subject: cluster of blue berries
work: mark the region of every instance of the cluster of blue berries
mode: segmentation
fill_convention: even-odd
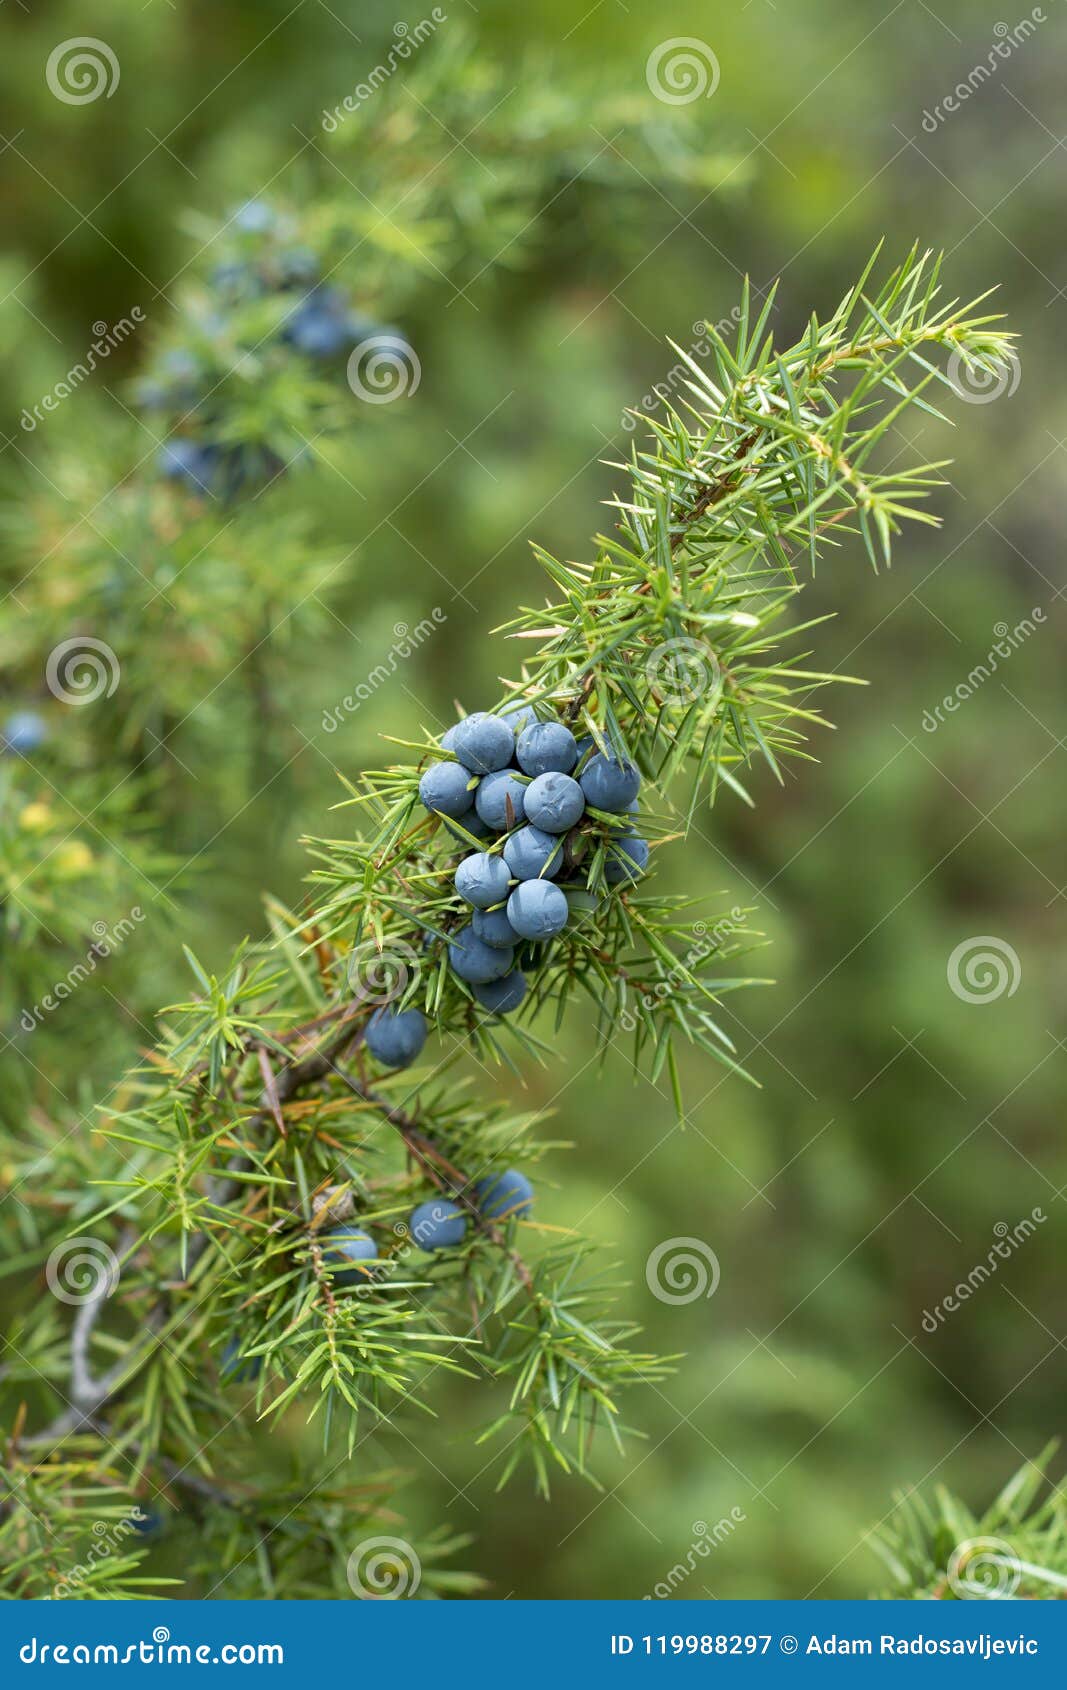
[[[344,290],[324,283],[315,252],[291,239],[284,218],[269,203],[254,198],[236,209],[229,222],[239,241],[239,255],[217,265],[210,279],[217,304],[200,321],[209,339],[224,336],[235,308],[274,296],[293,300],[276,335],[276,341],[313,360],[335,359],[369,337],[396,333],[353,311]],[[156,461],[161,474],[197,494],[231,498],[282,473],[287,464],[267,446],[253,443],[226,443],[209,438],[217,407],[211,396],[223,372],[188,348],[174,348],[162,355],[155,375],[141,384],[138,397],[145,408],[197,414],[197,435],[178,434],[161,447]]]
[[[631,825],[642,780],[634,764],[601,752],[591,738],[579,741],[562,720],[539,718],[529,705],[499,714],[479,712],[461,719],[439,741],[445,756],[430,762],[419,780],[419,799],[463,845],[482,846],[463,857],[453,873],[456,892],[472,914],[448,934],[450,969],[485,1009],[501,1015],[519,1008],[527,992],[526,969],[539,967],[548,945],[566,928],[574,907],[588,907],[588,890],[581,866],[591,841],[605,846],[604,877],[609,885],[634,884],[647,868],[649,848]],[[400,1070],[418,1060],[427,1036],[427,1022],[420,1009],[377,1008],[364,1029],[365,1048],[381,1066]],[[417,1206],[409,1218],[409,1236],[417,1246],[429,1252],[456,1247],[466,1236],[469,1216],[462,1206],[439,1195]],[[534,1190],[521,1171],[507,1170],[476,1182],[470,1198],[483,1219],[496,1222],[528,1214]],[[321,1240],[337,1284],[352,1284],[366,1278],[379,1254],[373,1237],[359,1228],[342,1226]]]
[[[516,1009],[526,994],[526,976],[515,964],[520,951],[536,967],[543,946],[564,930],[571,916],[574,893],[585,886],[580,871],[585,831],[598,830],[608,843],[605,877],[610,884],[634,883],[647,867],[648,847],[630,825],[641,783],[636,766],[598,751],[590,738],[580,742],[560,720],[539,720],[529,707],[499,715],[472,713],[446,732],[440,743],[451,759],[431,762],[419,782],[420,799],[461,841],[485,845],[462,859],[455,872],[455,890],[472,911],[470,922],[451,935],[449,965],[482,1005],[499,1014]]]
[[[580,869],[588,831],[606,841],[605,878],[610,885],[633,884],[647,868],[649,848],[631,825],[641,780],[635,765],[598,752],[592,739],[578,740],[560,720],[542,720],[527,706],[498,715],[475,712],[444,733],[439,744],[449,757],[431,762],[418,782],[421,801],[462,843],[485,844],[459,861],[454,877],[455,890],[471,911],[470,920],[452,932],[448,946],[449,965],[480,1005],[496,1015],[515,1011],[525,999],[528,979],[517,961],[536,968],[547,946],[566,926],[579,893],[588,897]],[[394,1069],[408,1067],[420,1055],[428,1030],[420,1010],[378,1009],[366,1025],[365,1044],[377,1062]]]
[[[470,1188],[471,1201],[484,1221],[500,1223],[523,1217],[531,1212],[535,1191],[526,1176],[518,1170],[510,1169],[483,1177]],[[428,1253],[454,1247],[462,1243],[468,1228],[469,1214],[462,1206],[449,1199],[437,1196],[418,1205],[408,1219],[408,1235],[414,1246]],[[378,1260],[378,1245],[369,1233],[355,1226],[346,1225],[327,1232],[321,1239],[324,1258],[332,1269],[334,1284],[344,1287],[366,1283],[373,1270],[370,1265]]]

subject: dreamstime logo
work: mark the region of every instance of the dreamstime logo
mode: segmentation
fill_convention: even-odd
[[[651,93],[664,104],[686,105],[702,97],[710,98],[716,90],[720,77],[720,68],[716,55],[708,44],[697,38],[680,37],[666,40],[653,49],[646,62],[646,82]]]
[[[994,1537],[981,1537],[963,1541],[953,1551],[949,1559],[947,1571],[949,1585],[959,1599],[1010,1599],[1020,1584],[1022,1568],[1006,1542]]]
[[[677,989],[685,989],[690,983],[690,977],[700,963],[727,941],[732,934],[744,927],[746,911],[735,905],[726,916],[722,917],[709,929],[706,922],[697,922],[692,929],[693,943],[684,958],[675,962],[665,976],[658,980],[651,991],[641,994],[640,1001],[646,1009],[660,1004]],[[641,1015],[626,1007],[625,1000],[617,1018],[617,1027],[628,1034],[637,1027]]]
[[[357,711],[361,704],[371,698],[380,686],[395,674],[400,663],[410,658],[423,641],[448,619],[443,607],[434,607],[429,618],[422,618],[413,628],[403,621],[394,625],[394,640],[384,661],[377,664],[356,687],[354,693],[347,694],[336,707],[323,711],[322,724],[324,732],[333,733],[343,724],[347,716]]]
[[[993,628],[995,642],[984,659],[976,664],[964,681],[959,682],[953,692],[948,694],[931,710],[924,711],[922,725],[924,732],[933,733],[945,722],[945,713],[953,714],[999,669],[1000,661],[1005,661],[1047,620],[1044,608],[1034,607],[1029,616],[1023,618],[1012,628],[1006,621],[998,621]]]
[[[361,341],[350,354],[347,367],[347,379],[352,392],[360,399],[372,404],[386,404],[414,394],[420,385],[422,373],[420,361],[411,345],[399,336],[379,333]]]
[[[97,367],[104,360],[134,332],[135,328],[145,322],[145,314],[139,306],[133,306],[128,316],[123,317],[110,327],[101,319],[92,324],[94,338],[84,358],[75,363],[47,394],[30,407],[24,407],[20,421],[24,431],[33,432],[44,419],[42,414],[54,411],[63,400],[72,395]]]
[[[53,984],[33,1006],[22,1010],[18,1022],[24,1032],[31,1033],[43,1020],[46,1014],[51,1014],[65,1001],[72,996],[76,989],[96,972],[99,964],[110,957],[145,918],[143,908],[138,905],[132,908],[129,916],[124,916],[112,926],[100,918],[92,923],[93,941],[83,959],[73,965],[64,978]]]
[[[392,1600],[415,1596],[421,1580],[421,1564],[415,1549],[404,1540],[387,1535],[363,1541],[349,1556],[347,1564],[347,1578],[354,1595],[362,1599]]]
[[[59,44],[50,54],[46,66],[46,83],[52,94],[63,103],[77,105],[92,103],[103,94],[109,99],[118,87],[120,76],[120,65],[114,51],[106,42],[94,37],[73,37]]]
[[[403,19],[393,25],[394,42],[382,63],[377,64],[363,81],[335,107],[322,113],[322,127],[329,133],[335,133],[342,123],[379,89],[413,53],[447,18],[447,13],[436,5],[428,16],[412,27]]]
[[[144,1513],[138,1504],[134,1504],[128,1516],[116,1522],[97,1520],[92,1527],[94,1541],[90,1545],[85,1560],[66,1572],[63,1577],[53,1588],[51,1594],[53,1600],[66,1600],[85,1584],[93,1569],[122,1547],[126,1538],[136,1533],[149,1522],[150,1516]]]
[[[965,402],[975,404],[988,404],[1006,394],[1009,398],[1017,391],[1021,377],[1021,362],[1014,350],[1010,350],[1002,357],[979,363],[966,359],[960,351],[953,353],[947,365],[947,376],[958,397]]]
[[[968,1003],[984,1005],[1015,994],[1021,979],[1021,963],[1018,955],[1012,946],[998,936],[978,935],[961,941],[952,952],[947,963],[947,981],[954,995]]]
[[[119,661],[113,649],[103,641],[91,636],[76,636],[60,643],[50,653],[46,666],[46,682],[53,695],[62,702],[77,706],[89,705],[102,697],[111,697],[117,688],[121,672]]]
[[[680,1305],[713,1296],[720,1282],[720,1265],[715,1251],[704,1240],[688,1237],[676,1237],[663,1242],[650,1253],[646,1263],[646,1281],[654,1296],[664,1303]]]
[[[739,1506],[734,1507],[711,1526],[703,1519],[695,1521],[691,1527],[693,1538],[683,1560],[676,1563],[643,1599],[667,1599],[696,1569],[698,1559],[705,1559],[731,1535],[738,1525],[747,1521],[747,1516]]]
[[[412,1250],[419,1242],[418,1236],[413,1237],[406,1221],[393,1222],[392,1231],[398,1245],[387,1256],[360,1263],[360,1282],[354,1289],[355,1297],[364,1299],[373,1294],[410,1255]],[[421,1234],[421,1226],[415,1230]]]
[[[1003,1221],[996,1222],[993,1229],[995,1241],[988,1251],[985,1261],[976,1262],[967,1273],[933,1308],[924,1308],[921,1323],[924,1332],[935,1335],[948,1316],[956,1312],[997,1273],[1002,1262],[1010,1260],[1016,1251],[1035,1234],[1038,1226],[1043,1224],[1048,1217],[1040,1206],[1035,1206],[1029,1215],[1022,1218],[1012,1226]]]
[[[124,1666],[128,1664],[170,1666],[284,1666],[285,1648],[281,1643],[245,1642],[186,1643],[173,1641],[168,1626],[158,1625],[152,1629],[151,1640],[142,1637],[139,1641],[80,1641],[56,1646],[33,1635],[19,1650],[19,1663],[29,1666],[34,1664],[86,1666],[97,1668]]]
[[[642,413],[647,415],[673,397],[676,390],[692,380],[694,370],[683,358],[635,404],[624,410],[620,425],[628,432],[634,432]],[[742,313],[740,305],[735,305],[728,314],[713,325],[704,320],[696,321],[691,325],[694,338],[689,347],[688,356],[693,359],[710,357],[716,340],[724,338],[738,327]]]
[[[381,947],[372,938],[356,944],[348,956],[346,970],[348,986],[357,1002],[370,1007],[384,1007],[403,994],[413,978],[417,977],[420,965],[418,955],[413,946],[402,940],[390,939]]]
[[[1035,35],[1037,26],[1049,20],[1041,6],[1035,6],[1029,15],[1010,27],[1004,20],[995,23],[993,33],[995,38],[984,60],[977,62],[966,76],[932,108],[923,111],[922,127],[925,132],[932,134],[998,73],[1002,63],[1012,57],[1015,50],[1027,43]]]
[[[663,702],[686,708],[700,698],[706,698],[711,705],[717,702],[722,690],[722,674],[715,654],[706,642],[690,636],[678,636],[660,644],[650,653],[645,665],[646,680],[652,693]]]
[[[119,1264],[113,1252],[102,1240],[89,1236],[81,1236],[65,1241],[53,1249],[48,1258],[45,1270],[46,1281],[52,1294],[60,1301],[73,1307],[113,1295],[119,1279]]]

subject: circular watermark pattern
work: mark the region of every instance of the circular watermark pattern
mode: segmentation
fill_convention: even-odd
[[[397,335],[377,334],[359,342],[348,358],[347,377],[350,388],[359,399],[372,404],[387,404],[415,393],[420,385],[422,373],[421,364],[414,350],[407,341]]]
[[[46,682],[53,695],[63,703],[81,706],[112,696],[118,686],[121,670],[117,655],[107,643],[94,637],[82,635],[63,641],[50,652],[46,666]]]
[[[661,643],[650,652],[645,665],[646,680],[652,693],[663,702],[687,708],[700,697],[714,704],[722,691],[722,675],[716,656],[706,642],[687,636],[679,636]]]
[[[371,938],[355,945],[347,958],[346,975],[349,989],[358,1003],[373,1007],[383,1007],[404,993],[412,979],[417,977],[420,965],[419,957],[414,947],[404,941],[393,939],[381,947]]]
[[[72,105],[88,105],[103,95],[109,99],[119,86],[120,64],[112,48],[105,42],[97,38],[85,36],[69,38],[54,48],[48,57],[45,73],[48,89],[61,102]]]
[[[958,397],[968,403],[987,404],[1006,394],[1009,398],[1017,391],[1021,377],[1021,362],[1014,351],[1009,351],[1005,356],[981,365],[967,361],[959,351],[952,354],[947,366],[948,378]]]
[[[984,1005],[1015,994],[1021,979],[1021,963],[1018,954],[1008,942],[996,936],[978,935],[966,939],[956,946],[949,957],[946,971],[948,983],[955,996],[968,1003]]]
[[[664,1241],[653,1249],[646,1262],[646,1281],[654,1296],[660,1301],[668,1304],[681,1305],[714,1295],[720,1280],[720,1266],[716,1253],[705,1241],[690,1237],[678,1237]]]
[[[119,1282],[119,1266],[117,1258],[105,1242],[91,1236],[80,1236],[65,1241],[53,1249],[47,1260],[45,1270],[46,1281],[53,1295],[66,1305],[77,1306],[111,1296]]]
[[[716,55],[708,44],[698,38],[678,37],[661,42],[652,50],[646,62],[646,82],[653,95],[663,103],[674,105],[686,105],[702,97],[710,98],[716,90],[720,79],[720,67]]]
[[[1021,1580],[1021,1566],[1007,1543],[995,1537],[981,1537],[964,1541],[954,1549],[949,1559],[947,1571],[949,1585],[959,1599],[1011,1599]]]
[[[421,1564],[415,1549],[404,1540],[386,1535],[363,1541],[349,1556],[347,1564],[347,1578],[354,1595],[362,1599],[393,1600],[414,1596],[421,1582]]]

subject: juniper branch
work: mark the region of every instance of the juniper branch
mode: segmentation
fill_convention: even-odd
[[[140,1404],[118,1401],[133,1370],[153,1365],[181,1390],[167,1346],[200,1354],[210,1325],[240,1325],[244,1353],[265,1362],[256,1400],[264,1413],[300,1398],[349,1415],[349,1448],[358,1412],[409,1396],[429,1344],[441,1343],[457,1298],[473,1298],[477,1334],[492,1370],[515,1381],[508,1415],[519,1417],[542,1485],[550,1458],[567,1465],[562,1439],[576,1433],[575,1464],[584,1468],[588,1432],[614,1420],[618,1387],[660,1375],[665,1363],[629,1350],[630,1328],[607,1317],[597,1290],[580,1279],[586,1249],[573,1241],[530,1262],[514,1248],[513,1227],[486,1223],[469,1197],[472,1183],[530,1130],[503,1105],[471,1104],[443,1061],[436,1091],[432,1075],[370,1081],[346,1067],[376,1001],[420,1009],[442,1037],[490,1062],[543,1054],[533,1022],[550,1009],[559,1021],[576,991],[591,999],[604,1052],[631,1018],[635,1058],[656,1085],[665,1071],[684,1121],[674,1041],[679,1035],[735,1069],[733,1046],[717,1015],[722,995],[749,982],[722,969],[753,942],[740,920],[692,920],[692,901],[609,879],[617,818],[591,810],[563,845],[568,876],[585,884],[575,919],[536,965],[523,1011],[506,1024],[484,1014],[448,964],[447,945],[466,915],[452,883],[457,858],[477,840],[450,837],[418,805],[419,765],[441,750],[427,733],[406,746],[412,761],[369,773],[346,800],[363,818],[358,837],[313,841],[313,910],[300,919],[272,905],[273,943],[246,953],[219,979],[194,964],[198,993],[165,1013],[163,1044],[139,1080],[140,1100],[109,1115],[108,1136],[137,1157],[106,1215],[139,1209],[143,1242],[180,1233],[182,1273],[160,1297],[133,1266],[126,1297],[147,1311],[150,1339],[97,1380],[129,1435],[156,1449],[160,1431]],[[556,595],[545,610],[523,610],[505,630],[533,648],[503,699],[571,722],[612,757],[633,759],[668,810],[684,772],[683,829],[700,800],[726,786],[748,797],[739,775],[760,758],[780,777],[780,757],[803,754],[807,734],[820,720],[809,695],[835,677],[807,670],[791,651],[810,627],[788,618],[799,587],[793,556],[858,536],[878,567],[904,520],[934,520],[921,507],[941,465],[877,470],[874,452],[907,405],[932,412],[925,390],[945,376],[930,354],[980,364],[1010,356],[1010,339],[974,308],[938,303],[938,264],[915,253],[868,295],[869,269],[832,314],[782,352],[767,331],[769,301],[751,327],[746,293],[736,343],[712,332],[711,367],[686,359],[688,397],[652,422],[650,444],[632,449],[613,534],[598,536],[593,562],[566,564],[539,552]],[[402,1253],[385,1251],[386,1276],[354,1299],[333,1286],[311,1199],[342,1177],[364,1224],[384,1229],[417,1189],[448,1193],[476,1223],[450,1258],[434,1258],[419,1281],[401,1279]],[[401,1169],[359,1130],[367,1119],[392,1130],[407,1160]],[[681,647],[702,669],[698,685],[682,688],[660,659]],[[400,977],[385,994],[367,994],[366,970],[400,962]],[[649,820],[655,851],[679,836],[668,815]],[[88,1344],[97,1322],[88,1318],[78,1337],[79,1385],[86,1386]],[[427,1305],[443,1329],[416,1332],[412,1317]],[[414,1113],[394,1092],[402,1085],[420,1098]],[[521,1316],[510,1311],[518,1290],[528,1299]],[[432,1366],[459,1364],[435,1349]]]

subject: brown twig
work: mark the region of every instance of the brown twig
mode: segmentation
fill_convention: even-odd
[[[507,1255],[527,1293],[532,1297],[537,1297],[531,1273],[522,1257],[508,1246],[506,1238],[499,1228],[482,1216],[470,1192],[470,1178],[450,1162],[410,1116],[393,1106],[359,1080],[338,1067],[334,1070],[344,1083],[358,1096],[377,1110],[400,1134],[412,1155],[426,1174],[440,1189],[449,1191],[469,1213],[482,1233]]]
[[[147,1335],[98,1379],[93,1376],[88,1358],[92,1336],[106,1300],[106,1292],[103,1286],[79,1311],[71,1334],[71,1404],[39,1437],[55,1441],[75,1430],[91,1427],[96,1414],[128,1381],[153,1344],[167,1317],[170,1298],[162,1295],[146,1319]],[[273,1089],[265,1089],[259,1108],[246,1124],[246,1131],[256,1132],[280,1114],[281,1106],[300,1090],[335,1070],[335,1060],[363,1033],[362,1009],[349,1006],[347,1019],[326,1048],[288,1065],[273,1077]],[[233,1157],[225,1175],[209,1182],[208,1200],[215,1208],[231,1204],[243,1185],[235,1175],[249,1171],[252,1165],[247,1155]],[[201,1231],[191,1242],[187,1258],[186,1281],[210,1243],[210,1233]],[[120,1242],[120,1256],[132,1246],[136,1233],[128,1228]]]

